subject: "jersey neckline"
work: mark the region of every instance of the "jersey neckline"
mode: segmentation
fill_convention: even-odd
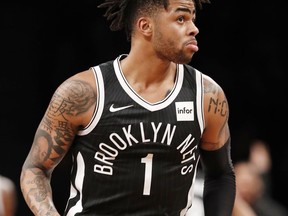
[[[119,82],[123,89],[131,98],[133,100],[138,104],[146,109],[150,111],[155,111],[160,110],[168,106],[172,103],[179,93],[181,89],[183,83],[184,75],[184,68],[182,64],[177,64],[176,68],[176,77],[174,85],[172,90],[171,91],[164,99],[154,103],[151,103],[146,100],[139,95],[131,86],[128,82],[124,75],[120,64],[120,60],[124,58],[123,57],[127,56],[127,54],[122,54],[115,59],[113,63],[115,73]]]

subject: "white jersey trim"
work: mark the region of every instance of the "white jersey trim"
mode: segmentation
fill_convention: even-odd
[[[99,121],[103,112],[104,107],[105,95],[105,91],[103,78],[100,67],[98,66],[91,68],[93,69],[96,85],[97,90],[96,107],[93,116],[90,121],[88,125],[82,130],[79,130],[78,135],[82,136],[85,135],[86,135],[92,131]]]
[[[119,60],[121,56],[119,56],[113,63],[116,75],[122,87],[127,94],[136,102],[143,107],[150,111],[155,111],[160,110],[168,106],[172,103],[179,93],[181,89],[183,83],[184,75],[184,66],[181,64],[177,66],[177,74],[175,84],[173,89],[165,99],[156,103],[150,103],[145,100],[139,95],[134,91],[125,78],[121,69]],[[99,66],[97,66],[92,68],[94,72],[95,79],[97,90],[97,95],[96,108],[93,116],[88,125],[84,129],[79,131],[77,134],[81,136],[86,135],[92,131],[100,120],[104,108],[105,94],[103,77]],[[202,73],[195,68],[196,74],[196,83],[197,89],[196,93],[197,107],[197,115],[199,122],[200,129],[202,135],[204,128],[204,101],[203,80]]]
[[[190,189],[187,196],[187,204],[185,208],[180,212],[180,216],[185,216],[188,210],[192,205],[194,197],[195,189],[195,181],[197,173],[199,158],[200,160],[200,156],[198,156],[198,158],[194,169],[195,169],[193,178],[192,180]]]
[[[152,112],[160,110],[168,106],[172,103],[179,93],[181,89],[183,83],[184,75],[184,69],[183,65],[177,65],[177,69],[176,80],[174,86],[172,90],[164,99],[160,101],[155,103],[151,103],[147,101],[143,98],[136,92],[135,92],[126,79],[122,71],[120,64],[120,58],[124,55],[120,55],[117,59],[115,59],[113,63],[115,72],[119,82],[122,87],[127,94],[137,103],[146,109]]]
[[[203,77],[201,72],[196,69],[195,68],[196,74],[195,72],[196,78],[196,84],[197,88],[196,92],[197,108],[197,115],[200,128],[201,132],[201,134],[203,133],[205,125],[204,116],[204,90]]]
[[[81,153],[78,153],[77,158],[77,171],[76,175],[75,184],[76,188],[75,189],[71,183],[70,191],[70,195],[69,200],[73,198],[77,195],[77,191],[75,190],[78,190],[80,194],[80,197],[75,206],[71,207],[68,212],[67,215],[68,216],[73,216],[78,213],[81,212],[82,212],[83,208],[82,203],[82,192],[84,179],[85,173],[85,164],[82,156]]]

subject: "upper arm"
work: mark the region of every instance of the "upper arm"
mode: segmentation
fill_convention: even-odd
[[[31,168],[35,167],[47,171],[47,174],[60,162],[67,152],[72,143],[77,131],[88,124],[92,116],[96,100],[95,84],[90,80],[94,80],[91,71],[86,71],[86,72],[78,74],[68,79],[60,85],[54,93],[52,97],[45,113],[36,131],[33,143],[28,156],[24,164],[24,168]]]
[[[201,141],[200,147],[205,150],[214,150],[218,149],[224,145],[230,136],[229,128],[228,124],[229,112],[229,108],[227,99],[223,90],[217,83],[207,76],[203,75],[204,77],[204,107],[205,127]]]

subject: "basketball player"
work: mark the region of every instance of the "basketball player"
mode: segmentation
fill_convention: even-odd
[[[193,185],[198,163],[202,161],[205,174],[204,205],[206,216],[231,216],[235,195],[235,178],[230,155],[230,136],[228,124],[229,109],[227,100],[221,87],[210,78],[187,64],[198,49],[196,37],[198,29],[195,25],[195,13],[197,5],[201,6],[202,1],[182,0],[107,0],[99,6],[107,9],[105,15],[111,23],[111,30],[126,29],[128,37],[131,42],[131,51],[127,54],[122,54],[114,60],[109,61],[77,74],[63,82],[55,92],[44,116],[36,132],[33,144],[23,167],[21,178],[21,187],[26,202],[35,215],[96,216],[113,216],[117,215],[134,216],[184,216],[193,203]],[[64,213],[58,213],[53,203],[50,181],[53,170],[65,155],[70,149],[73,156],[73,166],[71,172],[71,193]]]

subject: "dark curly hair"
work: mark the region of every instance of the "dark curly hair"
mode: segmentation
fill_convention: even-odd
[[[127,35],[127,39],[130,40],[131,35],[132,31],[132,27],[136,17],[139,14],[152,14],[157,11],[158,7],[163,7],[167,9],[169,4],[169,0],[106,0],[97,7],[102,8],[106,8],[106,13],[105,11],[104,17],[106,17],[108,21],[111,21],[110,28],[112,31],[116,31],[120,30],[125,29]],[[193,0],[196,5],[201,9],[203,3],[210,3],[210,0]]]

